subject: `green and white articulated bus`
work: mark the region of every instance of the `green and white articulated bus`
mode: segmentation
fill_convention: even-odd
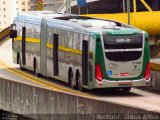
[[[150,79],[150,65],[149,61],[150,57],[148,39],[148,34],[145,32],[125,24],[114,21],[82,16],[74,15],[70,14],[54,13],[47,11],[43,11],[41,12],[31,12],[18,14],[14,21],[13,25],[13,29],[15,35],[12,35],[13,46],[13,59],[15,63],[20,64],[20,69],[28,69],[33,71],[37,76],[42,75],[46,77],[49,77],[69,83],[71,87],[76,88],[82,90],[86,89],[105,88],[119,88],[125,91],[130,91],[131,87],[144,86],[148,86]],[[17,30],[17,38],[16,36],[16,32]]]

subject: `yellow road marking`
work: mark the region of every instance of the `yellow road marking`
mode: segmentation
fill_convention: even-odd
[[[14,74],[24,78],[27,80],[28,80],[43,86],[47,88],[49,88],[53,90],[64,92],[67,92],[80,95],[85,96],[91,98],[92,98],[94,97],[88,94],[84,93],[83,93],[79,91],[72,90],[68,88],[63,87],[57,84],[52,83],[54,82],[45,81],[45,80],[41,78],[37,78],[36,76],[30,75],[30,74],[17,69],[13,69],[13,67],[8,65],[1,61],[1,63],[2,63],[7,67],[9,67],[4,69]]]
[[[84,97],[87,97],[92,99],[96,97],[95,96],[87,94],[88,93],[83,93],[79,91],[68,89],[70,88],[66,88],[64,87],[59,85],[52,82],[47,81],[43,79],[39,78],[35,76],[31,75],[30,74],[17,69],[13,68],[14,67],[8,64],[4,61],[0,60],[1,67],[0,65],[1,69],[2,67],[6,70],[25,79],[31,81],[47,88],[51,88],[49,89],[61,92],[65,92],[75,94],[80,95]],[[2,41],[1,43],[3,44]]]
[[[53,87],[49,86],[45,85],[47,84],[41,83],[39,82],[34,79],[31,79],[31,78],[19,73],[18,73],[13,70],[9,70],[11,69],[6,68],[6,70],[16,75],[26,79],[35,83],[37,83],[45,87],[53,89]],[[54,88],[54,90],[60,90],[55,88]]]

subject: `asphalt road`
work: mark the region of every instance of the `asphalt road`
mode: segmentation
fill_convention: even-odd
[[[36,77],[31,71],[22,71],[20,70],[18,65],[14,64],[12,61],[12,50],[11,46],[12,46],[11,40],[8,40],[8,41],[1,45],[0,48],[0,77],[15,81],[34,86],[42,87],[43,88],[61,92],[64,92],[70,94],[75,94],[81,96],[87,97],[93,99],[95,99],[103,101],[108,101],[116,103],[125,105],[130,106],[141,108],[153,111],[156,111],[160,113],[160,95],[158,94],[151,93],[144,91],[138,89],[132,88],[131,92],[124,92],[120,90],[109,90],[111,89],[96,90],[88,91],[84,93],[73,89],[69,88],[67,84],[54,80],[50,78],[43,78],[45,77],[40,78]]]

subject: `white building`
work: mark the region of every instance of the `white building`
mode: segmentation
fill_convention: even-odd
[[[11,0],[11,13],[12,21],[14,19],[18,12],[19,14],[20,11],[20,0]]]
[[[49,10],[57,12],[59,8],[60,8],[63,3],[64,5],[65,0],[42,0],[44,1],[43,6],[44,6],[44,10]],[[37,9],[37,1],[35,0],[31,0],[30,8],[32,8],[29,10],[33,10],[32,11]]]
[[[11,22],[11,0],[0,0],[0,29],[2,29],[9,25]]]
[[[2,29],[9,26],[12,22],[14,18],[17,14],[18,13],[22,11],[28,11],[30,8],[30,1],[32,0],[0,0],[0,29]]]
[[[36,10],[37,6],[37,0],[0,0],[0,29],[2,29],[9,26],[12,22],[14,18],[17,14],[18,13],[22,11],[31,11]],[[48,10],[57,11],[62,4],[63,4],[65,0],[44,0],[44,10]]]

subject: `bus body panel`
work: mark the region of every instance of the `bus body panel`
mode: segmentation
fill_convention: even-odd
[[[14,21],[14,25],[15,23],[16,25],[18,36],[14,41],[14,45],[12,46],[16,49],[13,49],[13,52],[14,56],[13,54],[14,62],[16,62],[17,64],[18,59],[22,61],[22,31],[24,26],[26,30],[25,34],[26,32],[25,45],[25,49],[26,53],[25,54],[26,64],[22,64],[22,66],[25,68],[29,68],[27,69],[33,70],[33,62],[34,58],[37,58],[37,61],[39,64],[40,58],[37,57],[40,56],[40,36],[39,38],[40,34],[40,23],[39,25],[36,21],[35,23],[31,21],[27,21],[24,19],[15,19]],[[18,54],[19,56],[21,58],[18,58]],[[37,65],[41,66],[40,65],[40,64]]]
[[[22,66],[26,68],[35,71],[34,65],[36,60],[38,73],[42,74],[43,76],[55,78],[62,81],[70,83],[69,76],[70,70],[73,74],[73,84],[76,85],[77,83],[77,76],[78,74],[78,79],[82,87],[89,89],[99,88],[116,87],[120,87],[145,86],[149,84],[149,80],[144,79],[147,66],[149,62],[149,52],[148,41],[145,39],[148,39],[148,35],[144,32],[126,25],[113,21],[108,21],[109,27],[104,27],[103,29],[95,28],[93,30],[89,23],[93,22],[97,23],[97,21],[92,18],[86,18],[81,21],[80,16],[74,16],[69,20],[72,15],[68,16],[65,14],[45,14],[38,17],[35,15],[26,15],[19,15],[14,21],[18,33],[18,37],[13,42],[13,59],[16,64],[18,60],[22,60],[22,27],[26,27],[26,65]],[[109,42],[104,41],[104,33],[107,35],[106,38],[113,43],[115,43],[111,41],[117,40],[118,42],[122,42],[126,41],[129,42],[133,40],[127,37],[133,33],[133,39],[136,39],[135,34],[139,33],[143,35],[142,41],[143,45],[138,51],[140,51],[143,53],[137,59],[131,60],[124,60],[108,59],[107,53],[112,52],[112,48],[105,48]],[[101,67],[100,68],[102,73],[102,79],[101,81],[97,79],[97,65]],[[97,24],[95,27],[103,25],[107,21],[103,21],[99,19],[98,21],[102,21],[102,23]],[[114,27],[116,24],[121,26],[117,28],[112,28],[112,24]],[[121,37],[114,38],[113,34],[119,35]],[[86,24],[84,24],[85,19],[90,22]],[[82,22],[80,24],[76,24],[79,22],[75,20],[77,19]],[[60,18],[55,18],[58,16]],[[120,51],[125,52],[127,51]]]
[[[144,32],[142,32],[143,38],[142,50],[141,51],[142,53],[138,60],[126,61],[114,61],[108,60],[106,56],[105,57],[105,52],[103,44],[103,38],[101,34],[97,34],[97,39],[100,39],[101,37],[101,41],[97,41],[96,46],[96,63],[99,64],[102,71],[103,76],[103,80],[102,81],[98,81],[95,77],[95,84],[94,88],[98,88],[115,87],[120,87],[118,88],[127,87],[143,86],[147,86],[149,85],[150,77],[147,81],[145,78],[145,74],[147,65],[149,62],[149,47],[148,42],[146,39],[146,38],[148,39],[148,35]],[[130,56],[125,56],[128,57]],[[122,73],[124,74],[121,74]]]
[[[120,35],[116,34],[116,36],[117,36],[115,40],[118,40],[118,41],[119,42],[115,43],[117,41],[113,41],[115,42],[112,44],[117,44],[113,46],[115,48],[113,49],[106,49],[106,51],[104,45],[103,47],[103,51],[105,51],[104,57],[105,61],[106,71],[107,76],[112,80],[116,79],[120,80],[123,79],[123,80],[128,78],[136,78],[141,76],[142,70],[144,53],[143,51],[144,47],[144,43],[145,39],[144,38],[144,34],[142,33],[136,33],[132,34],[133,32],[131,31],[130,35],[126,34],[118,36]],[[120,42],[125,42],[123,41],[127,40],[127,43],[122,43],[126,46],[122,46]],[[132,43],[130,43],[134,41],[134,42],[137,40],[138,43]],[[133,38],[134,35],[134,38],[138,38],[137,39],[132,40]],[[124,47],[123,48],[123,49],[119,47],[120,46]],[[140,34],[138,37],[135,35]],[[104,44],[103,40],[102,42],[103,46]],[[129,46],[133,48],[131,48],[127,47]],[[128,45],[131,44],[132,46]],[[141,45],[136,45],[139,44]],[[125,32],[124,30],[123,32]],[[139,42],[140,41],[142,42]],[[112,52],[109,52],[110,51]]]
[[[21,53],[22,47],[21,43],[22,37],[22,27],[24,26],[24,22],[20,21],[16,21],[15,19],[14,24],[16,24],[17,36],[17,37],[18,38],[14,39],[13,44],[13,59],[14,63],[18,63],[18,58],[17,60],[18,55],[22,54]],[[20,57],[22,56],[18,56]]]

